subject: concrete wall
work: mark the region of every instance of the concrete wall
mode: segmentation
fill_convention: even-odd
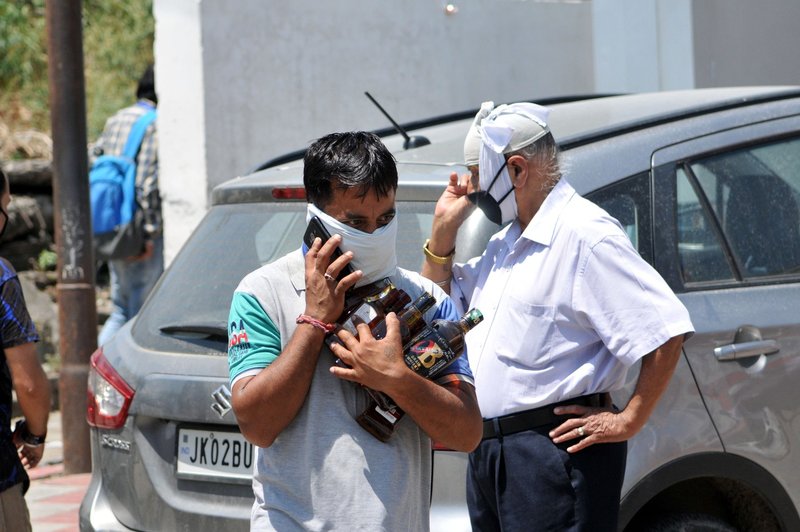
[[[339,0],[332,2],[313,0],[154,0],[156,27],[156,76],[160,100],[160,161],[165,210],[166,257],[168,262],[206,211],[210,190],[217,184],[244,173],[257,164],[285,152],[307,146],[311,140],[334,130],[373,129],[390,125],[362,93],[369,90],[400,123],[475,107],[485,99],[501,102],[577,93],[648,91],[724,85],[799,83],[800,58],[794,46],[800,18],[799,0],[487,0],[453,1],[455,13],[448,13],[445,0]]]
[[[593,0],[593,41],[595,85],[596,92],[627,92],[668,90],[693,88],[694,82],[691,0]]]
[[[226,146],[208,162],[209,182],[217,183],[265,159],[306,145],[312,139],[335,130],[361,128],[370,129],[390,125],[363,94],[367,89],[399,120],[405,121],[479,106],[481,99],[510,100],[558,94],[566,87],[585,92],[593,88],[590,42],[591,29],[589,4],[538,3],[515,0],[490,0],[456,3],[458,12],[447,16],[440,1],[424,0],[393,2],[362,0],[267,2],[260,0],[240,0],[233,11],[230,0],[205,0],[201,3],[206,97],[207,144],[211,148]]]
[[[798,49],[800,30],[800,0],[761,0],[757,1],[703,0],[693,2],[692,16],[694,21],[693,32],[695,47],[695,78],[698,87],[735,86],[774,84],[800,85],[800,53]]]
[[[156,75],[160,101],[160,154],[165,212],[166,255],[169,260],[207,208],[206,195],[217,184],[245,172],[256,164],[287,151],[305,147],[313,139],[335,130],[373,129],[390,125],[364,95],[367,90],[400,122],[477,107],[482,100],[509,101],[573,92],[591,92],[594,88],[590,2],[532,2],[520,0],[474,0],[454,3],[458,11],[448,15],[441,0],[410,0],[394,2],[362,0],[267,2],[260,0],[155,0],[156,34]]]
[[[169,262],[207,210],[208,204],[207,168],[209,159],[213,160],[215,153],[207,151],[206,134],[207,121],[205,116],[206,102],[206,89],[203,78],[204,52],[201,41],[200,2],[188,0],[156,0],[153,5],[156,24],[155,54],[156,60],[155,73],[159,102],[158,132],[159,136],[159,181],[164,219],[165,259]],[[227,149],[224,145],[216,149]]]

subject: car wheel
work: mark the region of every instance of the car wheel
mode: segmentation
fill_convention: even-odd
[[[647,532],[738,532],[738,529],[724,520],[712,515],[699,513],[681,513],[679,514],[671,514],[659,517],[643,529]]]

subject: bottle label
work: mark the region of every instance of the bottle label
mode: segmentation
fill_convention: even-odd
[[[386,410],[382,408],[376,404],[374,407],[375,411],[377,412],[384,418],[393,426],[398,420],[397,416],[390,410]]]
[[[355,325],[360,321],[356,320],[354,323],[354,318],[358,318],[365,323],[369,323],[374,319],[378,317],[378,313],[374,307],[369,304],[361,304],[341,326],[343,328],[355,336],[359,335]]]
[[[450,347],[449,343],[436,329],[430,328],[426,328],[419,336],[412,341],[410,346],[406,351],[404,355],[405,362],[413,371],[426,378],[437,373],[456,358],[456,354]]]

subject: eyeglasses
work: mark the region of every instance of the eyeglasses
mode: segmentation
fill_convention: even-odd
[[[507,161],[505,161],[492,180],[486,190],[481,190],[467,194],[467,198],[480,209],[489,220],[497,225],[502,224],[502,214],[500,205],[514,189],[512,188],[498,200],[495,200],[489,193],[505,167],[507,166]]]

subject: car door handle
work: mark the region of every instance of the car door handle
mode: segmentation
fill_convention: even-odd
[[[737,343],[716,347],[714,350],[714,354],[718,361],[725,361],[740,360],[765,355],[773,354],[779,351],[779,343],[775,340],[759,340],[755,341]]]

